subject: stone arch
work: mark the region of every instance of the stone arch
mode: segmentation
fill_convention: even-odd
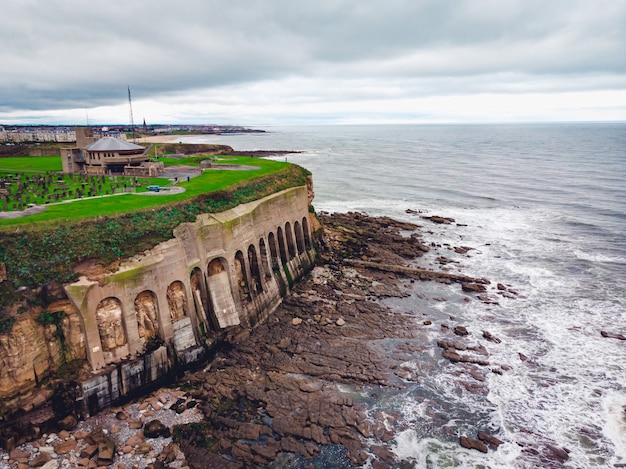
[[[271,268],[273,270],[280,270],[280,264],[278,254],[278,248],[277,244],[276,239],[273,232],[268,233],[268,243],[270,248]]]
[[[244,301],[251,301],[249,282],[248,281],[245,262],[243,254],[239,249],[236,253],[234,265],[238,288],[241,300]]]
[[[127,341],[125,328],[122,311],[122,302],[117,298],[111,296],[100,301],[96,309],[96,321],[98,325],[98,329],[103,352],[111,352],[120,347],[126,345]]]
[[[311,237],[310,234],[307,217],[303,217],[302,222],[302,227],[306,249],[311,249],[312,247]]]
[[[303,254],[305,250],[304,243],[304,238],[300,223],[297,221],[294,222],[294,227],[296,246],[298,254]]]
[[[296,255],[295,247],[294,242],[293,236],[293,232],[291,228],[291,225],[288,221],[285,225],[285,234],[287,245],[289,257],[289,259],[293,259]]]
[[[221,258],[215,258],[209,263],[208,268],[208,275],[211,276],[219,274],[225,271],[226,269],[224,265],[225,260]]]
[[[270,260],[268,252],[264,238],[259,238],[259,246],[260,254],[261,258],[262,268],[265,274],[265,279],[271,278],[271,267]]]
[[[182,319],[186,316],[188,316],[188,304],[184,284],[180,281],[174,281],[169,286],[167,290],[167,300],[171,319],[173,323]]]
[[[148,289],[139,293],[134,300],[134,306],[138,327],[138,334],[143,343],[155,338],[159,335],[158,310],[156,294]]]
[[[287,264],[288,260],[287,253],[285,246],[285,242],[283,234],[283,231],[281,227],[277,227],[277,233],[281,263],[284,264],[282,265]]]
[[[250,267],[250,271],[252,279],[252,286],[255,294],[259,294],[263,292],[262,282],[261,278],[261,274],[257,255],[255,246],[252,243],[248,248],[248,262]]]

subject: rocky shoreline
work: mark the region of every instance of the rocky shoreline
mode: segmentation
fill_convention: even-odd
[[[407,296],[417,280],[456,284],[467,301],[497,302],[498,295],[515,296],[517,292],[502,284],[492,285],[488,280],[417,267],[419,257],[432,250],[437,252],[439,264],[446,266],[445,249],[467,253],[470,247],[425,245],[416,225],[353,213],[347,214],[320,214],[325,230],[319,248],[321,260],[308,279],[301,281],[272,316],[252,332],[236,329],[230,336],[231,342],[205,370],[189,375],[174,389],[165,389],[134,404],[102,414],[63,434],[65,441],[75,440],[76,445],[64,455],[57,453],[39,467],[98,467],[99,458],[113,469],[180,468],[315,467],[323,460],[330,467],[361,467],[366,464],[375,469],[413,467],[398,460],[391,448],[396,434],[408,427],[399,413],[378,410],[370,405],[379,393],[402,389],[409,383],[419,382],[422,371],[407,365],[407,358],[426,352],[440,355],[459,370],[457,385],[474,394],[486,394],[485,380],[488,373],[505,373],[507,368],[489,362],[489,348],[501,342],[488,331],[472,335],[463,325],[445,322],[437,324],[428,316],[416,320],[417,313],[392,311],[382,300]],[[479,427],[473,434],[457,436],[453,429],[443,427],[436,430],[462,446],[483,452],[493,451],[504,442]],[[88,434],[101,430],[116,446],[109,461],[83,451],[89,444]],[[566,461],[568,452],[547,442],[543,448],[529,449],[553,467]],[[36,467],[32,460],[18,464],[14,454],[6,454],[0,467]],[[146,436],[146,424],[158,419],[164,427],[157,439]],[[34,445],[53,447],[59,435],[48,435]],[[436,330],[440,338],[435,345],[426,341],[424,335]],[[137,422],[134,434],[128,427],[130,421]],[[175,420],[172,415],[183,415],[182,421]],[[119,415],[133,416],[119,421]]]

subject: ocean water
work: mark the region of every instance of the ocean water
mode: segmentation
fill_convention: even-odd
[[[465,300],[459,287],[417,282],[413,296],[389,301],[390,307],[414,312],[416,329],[426,317],[436,324],[465,325],[474,341],[484,343],[490,352],[490,369],[505,368],[503,374],[486,373],[486,393],[469,393],[458,382],[472,380],[459,375],[459,367],[442,359],[436,345],[407,359],[406,365],[418,371],[419,383],[406,383],[406,389],[381,395],[371,411],[400,411],[405,425],[390,445],[395,454],[410,466],[421,468],[457,467],[514,468],[545,467],[546,460],[527,448],[546,454],[548,445],[569,450],[565,468],[616,467],[626,464],[626,341],[602,337],[601,331],[626,335],[626,124],[564,124],[279,127],[262,134],[183,138],[188,142],[201,141],[228,144],[239,150],[297,150],[302,152],[281,157],[313,171],[316,209],[332,212],[361,211],[373,215],[387,215],[426,226],[425,241],[474,248],[464,255],[448,249],[443,255],[459,262],[447,265],[451,270],[492,280],[490,295],[499,281],[518,293],[510,298],[499,296],[497,305]],[[507,443],[486,454],[460,448],[457,435],[475,436],[476,430],[488,431]],[[433,225],[406,210],[454,218],[456,225]],[[439,327],[424,330],[423,340],[431,345],[442,336]],[[486,329],[503,341],[499,344],[488,343],[481,336]],[[440,271],[433,253],[419,261]]]

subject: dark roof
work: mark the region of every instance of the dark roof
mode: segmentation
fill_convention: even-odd
[[[134,144],[130,142],[124,141],[114,137],[104,137],[87,146],[86,149],[89,151],[110,152],[136,150],[140,150],[144,152],[145,148],[139,145]]]

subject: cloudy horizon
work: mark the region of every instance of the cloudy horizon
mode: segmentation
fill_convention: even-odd
[[[177,3],[155,0],[150,2],[113,0],[102,6],[78,0],[59,0],[52,2],[0,0],[3,13],[0,86],[0,124],[121,124],[130,122],[127,87],[132,89],[134,123],[163,124],[220,124],[254,126],[300,124],[537,122],[564,121],[626,121],[626,2],[615,0],[556,0],[548,3],[536,0],[371,0],[367,2],[325,0],[303,5],[285,0],[226,2],[215,0],[187,0]]]

